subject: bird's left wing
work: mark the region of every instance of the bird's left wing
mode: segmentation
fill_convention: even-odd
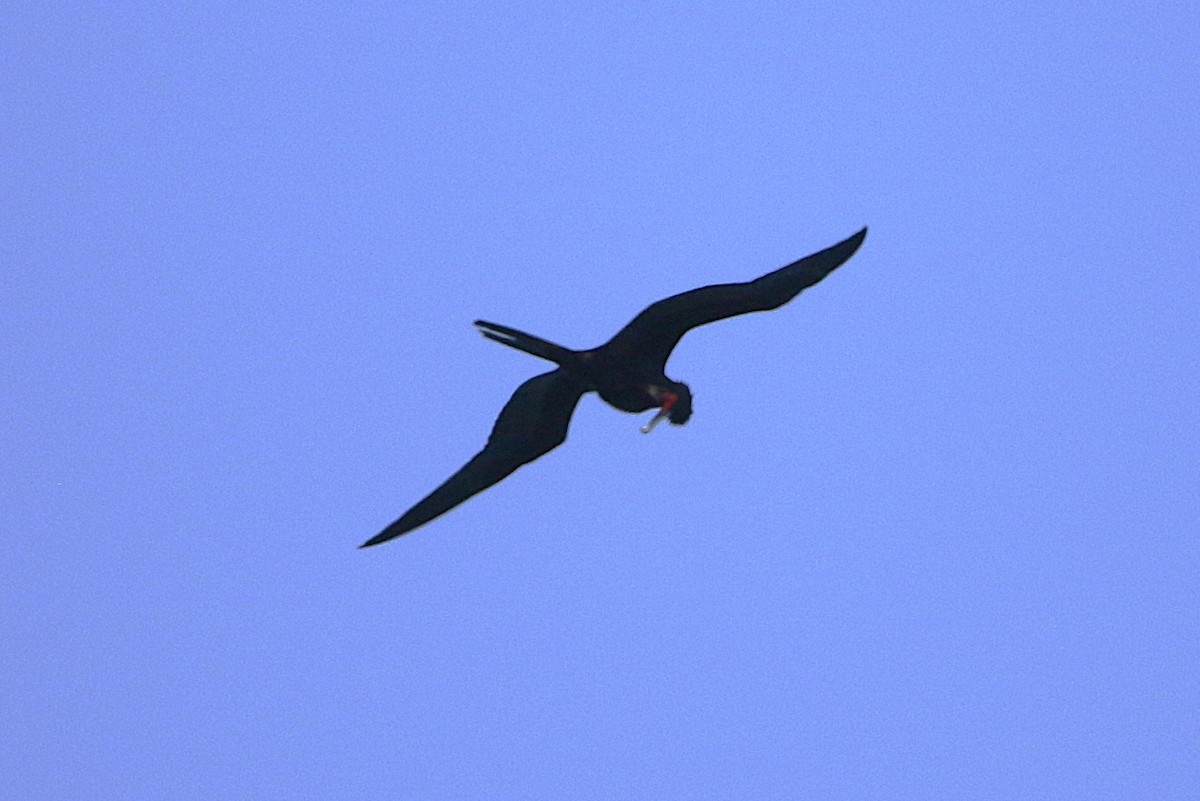
[[[366,547],[379,544],[404,534],[426,523],[501,480],[523,465],[540,457],[565,441],[571,416],[585,389],[565,371],[557,370],[531,378],[519,387],[499,414],[485,447],[461,469],[384,530],[361,546]]]
[[[620,358],[650,360],[659,370],[663,369],[672,350],[687,331],[701,325],[743,314],[774,309],[788,302],[803,290],[814,285],[850,258],[860,246],[868,231],[864,229],[839,243],[749,282],[706,286],[679,294],[654,303],[640,313],[604,346],[611,354]]]

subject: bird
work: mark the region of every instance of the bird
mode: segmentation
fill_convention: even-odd
[[[711,285],[684,292],[650,304],[605,344],[589,350],[573,350],[507,326],[481,320],[473,323],[484,337],[554,363],[557,368],[522,382],[501,411],[483,449],[462,468],[360,548],[371,547],[399,537],[435,519],[565,442],[575,407],[584,393],[594,392],[618,410],[637,414],[656,407],[658,411],[641,430],[648,435],[664,418],[674,425],[684,425],[692,415],[692,394],[687,384],[667,378],[664,371],[669,355],[686,332],[701,325],[744,314],[777,309],[842,265],[859,249],[867,233],[866,227],[843,241],[748,282]]]

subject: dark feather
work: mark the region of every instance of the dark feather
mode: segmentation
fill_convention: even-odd
[[[533,377],[519,387],[499,414],[485,447],[461,469],[382,532],[366,542],[361,547],[376,545],[402,535],[430,521],[506,477],[520,467],[540,457],[565,441],[571,416],[585,389],[561,369]]]
[[[529,379],[516,390],[498,417],[485,447],[454,475],[362,547],[375,545],[405,534],[444,513],[563,443],[576,405],[584,392],[597,391],[606,402],[618,409],[635,413],[657,406],[674,425],[685,424],[691,412],[691,390],[686,384],[669,379],[664,372],[666,360],[682,336],[691,328],[737,315],[778,308],[843,264],[858,249],[866,235],[866,228],[840,243],[750,282],[706,286],[651,304],[601,348],[577,352],[519,330],[484,321],[475,321],[483,336],[559,364],[559,369]]]
[[[790,301],[803,290],[817,283],[851,257],[865,239],[866,228],[838,244],[749,282],[712,285],[688,291],[654,303],[641,312],[603,347],[614,359],[637,360],[663,370],[671,352],[685,333],[695,327],[742,314],[775,309]]]

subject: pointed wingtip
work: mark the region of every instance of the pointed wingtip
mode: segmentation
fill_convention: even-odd
[[[379,545],[401,535],[389,533],[389,530],[385,530],[358,546],[358,549],[363,549]]]
[[[833,246],[826,251],[838,254],[844,254],[843,262],[851,257],[861,246],[866,237],[869,228],[865,226],[862,229],[841,242]]]

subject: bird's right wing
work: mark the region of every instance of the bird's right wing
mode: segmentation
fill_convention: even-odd
[[[366,547],[379,544],[404,534],[426,523],[501,480],[523,465],[540,457],[565,441],[570,420],[584,388],[561,369],[530,378],[518,388],[499,414],[484,449],[451,477],[384,530],[361,546]]]
[[[651,305],[640,313],[604,346],[613,356],[625,359],[646,359],[661,371],[674,347],[687,331],[698,326],[738,315],[778,308],[792,299],[803,290],[817,283],[850,258],[858,249],[866,235],[866,228],[839,243],[749,282],[705,286],[666,298]]]

